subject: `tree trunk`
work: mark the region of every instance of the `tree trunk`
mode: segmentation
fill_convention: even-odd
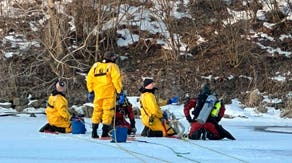
[[[48,13],[50,17],[49,24],[49,33],[48,40],[51,44],[50,43],[50,48],[55,54],[57,59],[58,58],[64,53],[62,42],[59,25],[59,20],[57,16],[57,12],[56,12],[54,0],[48,0]]]

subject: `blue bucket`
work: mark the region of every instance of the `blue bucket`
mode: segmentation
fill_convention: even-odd
[[[71,123],[72,127],[72,134],[85,134],[86,130],[85,125],[83,121],[79,119],[72,119]]]
[[[121,127],[120,126],[116,127],[114,130],[113,128],[111,135],[112,133],[112,142],[126,142],[127,139],[128,129],[127,127]]]

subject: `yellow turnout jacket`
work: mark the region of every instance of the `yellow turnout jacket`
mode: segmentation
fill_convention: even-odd
[[[122,89],[122,82],[118,65],[114,63],[109,62],[109,63],[98,62],[93,65],[88,73],[87,78],[87,86],[88,92],[90,92],[94,91],[95,99],[95,100],[107,98],[115,98],[116,93],[120,93]]]
[[[153,90],[147,90],[144,88],[139,91],[143,93],[140,96],[140,101],[141,109],[140,107],[141,114],[141,118],[143,125],[148,127],[153,131],[161,131],[163,134],[163,136],[170,136],[175,134],[175,132],[167,123],[166,124],[164,119],[163,121],[161,120],[163,117],[163,111],[161,110],[159,105],[153,92]]]
[[[66,128],[70,127],[71,123],[70,120],[71,116],[68,110],[68,102],[66,98],[63,95],[59,94],[54,94],[56,95],[51,94],[48,100],[48,105],[45,111],[46,113],[49,124],[58,127],[62,127]]]
[[[150,92],[144,92],[146,93],[142,93],[140,97],[141,107],[141,116],[143,124],[148,127],[153,129],[154,130],[156,129],[156,125],[160,124],[161,123],[160,119],[163,117],[163,113],[158,104],[156,100],[156,98],[154,94]],[[149,124],[149,119],[151,116],[155,119],[154,120],[152,124]],[[160,129],[161,128],[157,129],[160,130]]]

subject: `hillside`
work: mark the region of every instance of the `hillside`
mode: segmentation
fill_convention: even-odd
[[[46,0],[24,1],[18,0],[12,1],[0,1],[0,44],[1,48],[0,81],[3,89],[0,90],[0,102],[11,102],[16,109],[21,110],[28,106],[28,97],[38,100],[34,107],[45,106],[45,101],[51,90],[53,79],[62,78],[68,83],[67,95],[71,104],[81,104],[85,102],[87,93],[85,83],[85,74],[94,62],[99,60],[105,51],[111,50],[120,55],[118,63],[122,71],[124,86],[130,96],[138,96],[143,77],[153,77],[159,88],[159,97],[167,98],[179,95],[182,103],[190,96],[196,96],[201,84],[207,81],[228,104],[232,98],[237,98],[248,107],[256,107],[260,112],[265,112],[268,106],[283,110],[283,116],[292,116],[292,92],[291,56],[292,52],[292,19],[291,2],[285,0],[267,1],[211,0],[169,1],[161,0],[145,1],[141,0],[96,2],[92,1],[81,2],[77,0]]]

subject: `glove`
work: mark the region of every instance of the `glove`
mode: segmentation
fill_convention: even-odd
[[[71,118],[70,116],[70,121],[71,121],[76,117],[75,113],[72,113]]]
[[[167,104],[178,103],[179,97],[177,96],[174,97],[169,99],[167,103]]]
[[[168,120],[168,116],[166,111],[164,111],[163,114],[163,119]]]
[[[134,127],[135,128],[131,128],[130,134],[132,135],[136,134],[137,129]]]
[[[194,120],[192,120],[191,116],[186,116],[186,118],[189,123],[194,122]]]
[[[124,103],[126,98],[125,94],[121,93],[117,95],[117,100],[119,105],[125,104]]]
[[[134,119],[130,119],[130,124],[131,128],[135,128],[135,120]]]
[[[93,102],[94,100],[94,92],[90,92],[90,94],[89,92],[87,98],[88,102]]]

